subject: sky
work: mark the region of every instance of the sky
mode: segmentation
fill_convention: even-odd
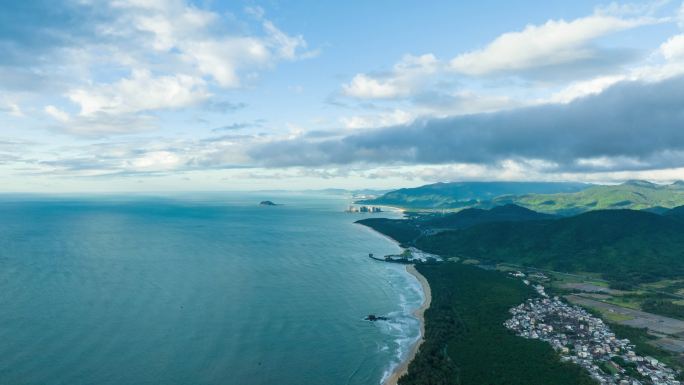
[[[611,183],[640,178],[664,184],[684,178],[684,3],[678,1],[622,2],[569,1],[373,1],[65,0],[0,2],[0,192],[208,191],[282,189],[365,188],[388,189],[444,181],[493,180],[577,181]]]

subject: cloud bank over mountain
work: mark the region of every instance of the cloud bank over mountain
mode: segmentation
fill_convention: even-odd
[[[249,153],[252,158],[268,166],[320,166],[358,163],[375,164],[439,164],[454,163],[495,164],[508,159],[542,162],[550,171],[587,170],[633,170],[684,165],[684,78],[680,76],[657,82],[627,81],[617,83],[599,94],[587,96],[565,104],[546,104],[503,111],[442,118],[418,119],[412,123],[354,133],[339,138],[318,140],[305,137],[256,145]]]

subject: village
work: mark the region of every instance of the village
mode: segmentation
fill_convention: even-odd
[[[581,307],[570,305],[564,302],[558,296],[551,298],[542,285],[532,284],[540,297],[531,299],[511,309],[512,318],[506,321],[504,325],[521,337],[546,341],[560,354],[563,361],[572,362],[586,369],[592,377],[601,384],[636,385],[642,384],[665,385],[677,385],[681,383],[676,378],[678,373],[652,357],[643,357],[635,353],[634,346],[626,339],[617,339],[615,335],[601,319],[593,316]],[[510,275],[521,278],[526,277],[523,273],[517,272]],[[523,280],[527,285],[531,284],[528,280]]]

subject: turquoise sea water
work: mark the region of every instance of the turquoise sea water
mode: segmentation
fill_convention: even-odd
[[[362,216],[342,212],[348,202],[344,197],[296,194],[208,194],[169,198],[139,197],[0,197],[0,384],[100,384],[378,384],[419,335],[418,321],[410,314],[423,301],[419,284],[401,266],[372,261],[366,256],[370,251],[380,255],[400,250],[393,242],[353,222]],[[369,313],[389,315],[392,321],[373,323],[362,320]],[[257,203],[266,198],[285,205],[261,208]]]

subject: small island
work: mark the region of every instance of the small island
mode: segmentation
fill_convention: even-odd
[[[259,204],[262,206],[275,206],[279,205],[269,200],[264,200],[266,201],[261,201]]]

